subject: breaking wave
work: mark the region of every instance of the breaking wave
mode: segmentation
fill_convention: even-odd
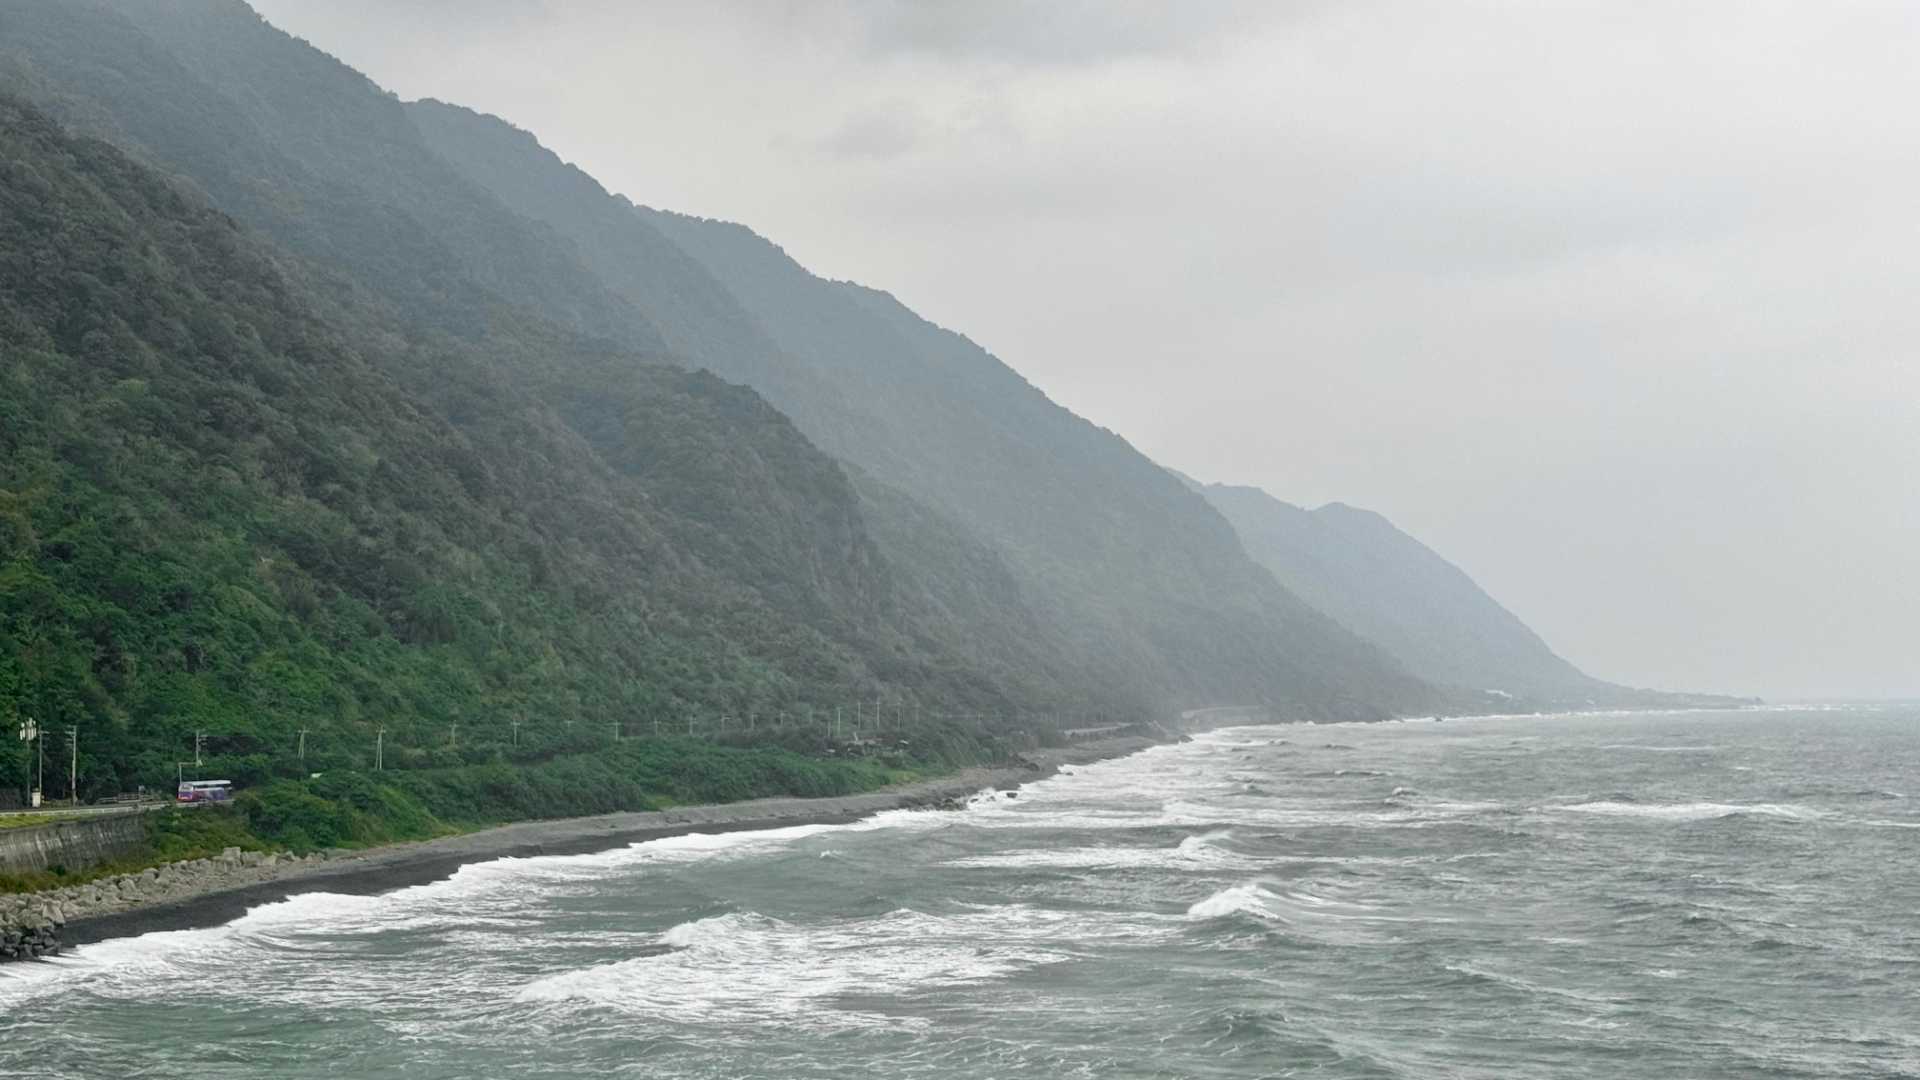
[[[1050,940],[1061,921],[1047,913],[1009,906],[958,916],[935,916],[902,908],[876,918],[805,926],[754,913],[730,913],[678,924],[657,936],[662,952],[545,976],[523,987],[514,997],[522,1003],[577,1003],[675,1023],[756,1023],[820,1028],[921,1025],[924,1019],[893,1013],[880,1005],[884,1000],[904,1001],[921,992],[993,981],[1034,966],[1068,959]]]
[[[1811,820],[1825,815],[1820,811],[1802,806],[1769,803],[1739,804],[1712,802],[1663,803],[1644,803],[1604,800],[1566,805],[1558,808],[1569,812],[1627,818],[1639,818],[1668,821],[1696,821],[1738,816],[1754,816],[1793,820]]]

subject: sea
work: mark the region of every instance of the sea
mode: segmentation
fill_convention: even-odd
[[[1506,717],[1223,729],[975,799],[965,811],[890,812],[858,823],[678,837],[597,853],[470,864],[445,881],[370,897],[314,893],[266,905],[225,926],[101,942],[54,961],[0,969],[0,1077],[403,1077],[888,1078],[1920,1078],[1920,707],[1882,706]]]

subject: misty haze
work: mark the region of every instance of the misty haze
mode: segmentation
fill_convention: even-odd
[[[1920,1076],[1920,623],[1920,321],[1906,295],[1920,265],[1903,225],[1920,171],[1920,9],[1897,3],[1655,5],[836,0],[813,4],[493,0],[0,0],[0,1077],[265,1076],[1836,1078]]]

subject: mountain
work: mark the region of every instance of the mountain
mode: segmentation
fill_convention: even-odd
[[[408,107],[430,146],[517,212],[554,228],[618,294],[643,310],[681,356],[765,393],[819,446],[851,465],[877,520],[903,512],[938,525],[950,543],[1005,566],[1076,668],[1098,686],[1165,707],[1229,702],[1265,703],[1297,716],[1380,716],[1440,700],[1378,650],[1290,594],[1248,558],[1226,521],[1123,439],[1070,413],[973,342],[918,317],[885,292],[817,277],[746,227],[632,206],[503,120],[429,100]],[[938,581],[944,553],[886,541],[889,529],[876,526],[885,550],[917,580]],[[974,607],[968,616],[992,621],[992,610]]]
[[[861,536],[902,614],[885,634],[948,682],[1000,697],[1008,711],[1093,712],[1143,717],[1197,704],[1259,704],[1299,717],[1378,717],[1406,711],[1473,707],[1484,698],[1423,684],[1377,647],[1311,608],[1248,558],[1232,528],[1202,500],[1116,436],[1069,413],[967,339],[926,323],[882,292],[816,278],[745,228],[632,207],[502,122],[433,103],[403,104],[342,64],[269,26],[237,0],[0,0],[0,80],[77,129],[107,139],[189,185],[239,221],[332,275],[321,289],[379,311],[397,333],[437,335],[471,353],[493,355],[513,377],[557,354],[596,356],[591,379],[608,380],[621,362],[703,368],[754,389],[829,457],[855,497],[845,528]],[[538,390],[586,436],[611,434],[614,414],[594,409],[595,382],[558,370]],[[648,459],[649,481],[686,493],[674,509],[693,515],[701,508],[699,469],[727,470],[726,456],[714,462]],[[782,537],[741,535],[747,513],[707,523],[713,543],[769,559]],[[803,588],[781,592],[745,569],[771,602],[802,603]],[[870,616],[848,614],[829,634],[841,640]],[[458,427],[470,404],[432,401]]]
[[[563,328],[642,349],[658,347],[660,336],[536,226],[508,212],[421,145],[399,102],[338,61],[285,36],[237,0],[5,0],[0,3],[0,81],[73,128],[105,139],[194,185],[216,206],[298,253],[347,272],[419,321],[471,338],[494,331],[502,298]]]
[[[315,735],[316,764],[367,765],[376,728],[385,728],[389,762],[429,768],[580,749],[621,723],[631,732],[695,718],[799,716],[856,702],[1011,714],[1042,670],[1014,666],[1005,682],[942,645],[936,622],[878,554],[847,476],[752,390],[554,333],[491,336],[488,349],[406,322],[352,287],[280,252],[179,186],[100,141],[72,137],[36,111],[0,97],[0,641],[0,707],[52,728],[78,728],[88,793],[167,784],[198,730],[237,778],[262,780],[294,764],[287,753],[303,730]]]
[[[1468,687],[1505,694],[1514,707],[1537,707],[1726,705],[1731,699],[1633,689],[1590,677],[1553,652],[1547,643],[1459,568],[1379,514],[1337,502],[1309,510],[1282,501],[1257,488],[1187,481],[1234,526],[1249,553],[1282,583],[1318,609],[1387,649],[1416,676],[1435,683]]]

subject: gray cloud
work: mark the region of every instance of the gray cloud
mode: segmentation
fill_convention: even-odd
[[[1157,0],[1054,0],[1038,4],[1020,0],[974,0],[965,4],[929,0],[857,0],[850,6],[870,48],[879,53],[910,53],[948,60],[1050,65],[1055,64],[1086,65],[1133,57],[1196,54],[1226,38],[1257,31],[1284,14],[1304,11],[1308,5],[1244,0],[1193,0],[1180,4]]]
[[[1920,182],[1919,8],[1909,3],[1710,0],[1648,6],[1587,0],[1262,4],[611,3],[446,5],[432,2],[265,0],[262,11],[408,96],[435,95],[506,115],[635,200],[750,223],[821,273],[875,284],[989,346],[1066,404],[1194,476],[1259,484],[1295,502],[1341,499],[1383,511],[1457,560],[1578,663],[1606,677],[1653,685],[1793,694],[1920,694],[1920,372],[1912,355],[1920,320],[1908,294],[1920,271],[1911,193]]]
[[[833,155],[857,158],[887,159],[909,152],[921,143],[927,123],[910,109],[897,107],[863,109],[846,118],[843,122],[816,143],[819,148]]]

